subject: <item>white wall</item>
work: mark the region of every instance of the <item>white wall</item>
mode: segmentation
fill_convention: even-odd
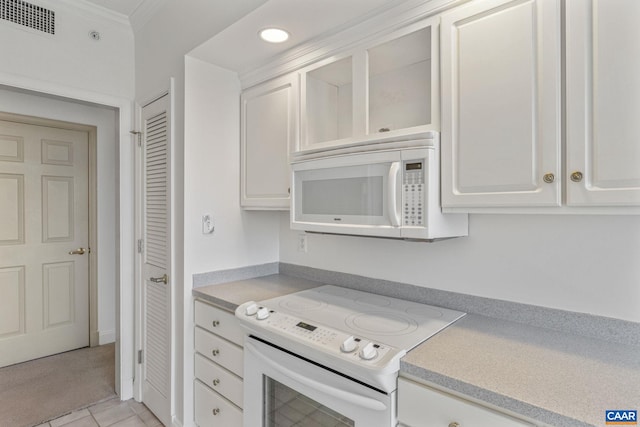
[[[101,345],[115,341],[116,317],[115,319],[116,271],[116,163],[117,140],[116,113],[114,109],[91,106],[40,96],[3,89],[0,89],[0,111],[97,126],[97,184],[99,189],[97,201],[98,257],[98,330]]]
[[[131,398],[133,390],[133,237],[133,148],[129,132],[132,128],[132,113],[131,104],[134,88],[134,56],[133,33],[126,20],[89,9],[81,3],[70,0],[32,0],[34,4],[54,10],[56,14],[56,35],[49,35],[30,30],[4,20],[0,21],[0,84],[64,98],[113,107],[117,128],[116,132],[117,156],[117,186],[114,209],[120,209],[114,220],[118,232],[111,235],[118,251],[114,271],[118,285],[115,298],[117,302],[115,309],[117,348],[119,355],[127,355],[116,359],[116,389],[124,399]],[[88,34],[92,29],[101,32],[101,40],[95,43]],[[34,108],[30,107],[21,112],[31,115],[38,115]],[[102,320],[107,323],[110,311],[105,309]],[[47,110],[48,115],[55,115],[55,111]],[[8,111],[15,112],[12,104]]]
[[[240,85],[236,73],[187,57],[185,61],[185,89],[184,228],[184,263],[185,287],[191,293],[191,276],[195,273],[206,272],[274,262],[278,261],[279,214],[275,212],[249,212],[240,209],[239,200],[240,177],[239,138]],[[185,307],[184,359],[182,364],[185,374],[184,402],[193,402],[192,378],[187,372],[193,372],[193,318],[192,305],[190,301]],[[206,213],[213,215],[215,222],[215,232],[210,235],[202,235],[201,216]],[[191,425],[193,407],[185,410],[184,426]]]
[[[184,204],[185,220],[185,270],[192,274],[260,264],[278,261],[279,214],[275,212],[242,211],[239,204],[240,173],[239,138],[240,84],[236,73],[220,68],[197,59],[186,57],[185,62],[186,75],[185,104],[185,180]],[[202,234],[201,217],[205,213],[212,214],[215,221],[215,233],[208,235]]]
[[[344,236],[308,235],[308,253],[297,252],[297,233],[288,229],[288,215],[281,215],[280,262],[296,264],[406,283],[438,289],[640,322],[640,216],[548,215],[470,215],[469,236],[430,244]]]
[[[5,21],[0,21],[0,45],[1,71],[34,79],[53,82],[63,85],[131,99],[134,91],[133,68],[133,32],[127,22],[114,20],[101,14],[84,9],[64,1],[44,0],[36,0],[29,2],[55,11],[55,36],[33,30]],[[98,41],[91,40],[88,33],[93,30],[99,31],[102,38]]]

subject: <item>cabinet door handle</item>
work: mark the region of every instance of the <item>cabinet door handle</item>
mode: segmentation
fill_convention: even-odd
[[[452,421],[454,422],[449,423],[448,426],[449,427],[458,427],[460,426],[458,422]]]
[[[216,416],[220,413],[220,409],[219,408],[215,408],[212,410],[212,414],[215,416]]]
[[[219,385],[220,381],[220,380],[216,378],[216,380],[215,378],[212,382],[213,386],[215,386]]]
[[[555,177],[553,173],[548,173],[543,176],[543,181],[546,183],[553,183],[555,179]]]
[[[576,182],[581,182],[583,178],[583,176],[582,172],[578,171],[575,171],[571,173],[570,177],[571,181]]]
[[[214,349],[213,351],[212,349],[212,354],[214,357],[218,355],[219,355],[219,351],[218,349]]]
[[[219,326],[220,322],[218,320],[214,320],[213,322],[212,320],[212,326],[215,327]]]

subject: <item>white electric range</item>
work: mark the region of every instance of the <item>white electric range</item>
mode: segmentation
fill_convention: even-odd
[[[281,422],[273,421],[278,417],[285,417],[277,404],[268,407],[268,394],[300,395],[324,408],[322,413],[336,412],[333,417],[345,417],[353,422],[338,425],[374,427],[395,425],[395,393],[400,360],[407,352],[465,315],[457,311],[330,285],[315,288],[263,301],[243,303],[236,311],[236,316],[249,334],[245,342],[245,376],[244,381],[245,399],[245,426],[257,426],[306,425],[290,423],[288,419]],[[259,402],[264,402],[263,408],[258,408]]]

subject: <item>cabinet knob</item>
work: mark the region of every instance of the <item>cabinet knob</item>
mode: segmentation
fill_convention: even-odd
[[[553,173],[548,173],[543,176],[543,181],[546,183],[553,183],[555,179],[555,177]]]
[[[213,382],[212,380],[213,386],[215,386],[219,385],[220,381],[220,380],[216,378],[215,380],[214,378]]]
[[[459,423],[454,421],[454,422],[449,423],[448,426],[449,427],[458,427],[460,426]]]
[[[212,320],[212,326],[215,327],[219,326],[220,322],[218,320],[214,320],[213,322]]]
[[[214,349],[213,351],[212,349],[212,354],[213,356],[217,356],[219,354],[219,350],[218,349]]]
[[[219,414],[220,413],[220,409],[219,408],[215,408],[212,410],[212,414],[215,416]]]
[[[583,176],[582,172],[578,171],[575,171],[571,173],[570,178],[573,182],[581,182],[583,178]]]

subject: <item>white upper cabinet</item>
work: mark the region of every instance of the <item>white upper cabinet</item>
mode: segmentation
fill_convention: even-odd
[[[358,145],[381,141],[406,140],[419,133],[430,130],[439,130],[439,97],[438,24],[436,19],[429,19],[403,28],[362,47],[318,62],[300,71],[301,91],[301,135],[299,151],[304,153],[346,146]]]
[[[640,206],[640,25],[640,0],[574,0],[566,2],[566,51],[567,201],[567,205],[612,206]]]
[[[442,98],[442,206],[449,207],[559,206],[561,202],[561,71],[560,2],[556,0],[477,0],[443,14],[441,22]]]
[[[290,170],[289,165],[289,152],[297,145],[298,125],[298,74],[293,74],[258,85],[243,92],[241,96],[241,206],[246,209],[285,210],[289,209]]]

